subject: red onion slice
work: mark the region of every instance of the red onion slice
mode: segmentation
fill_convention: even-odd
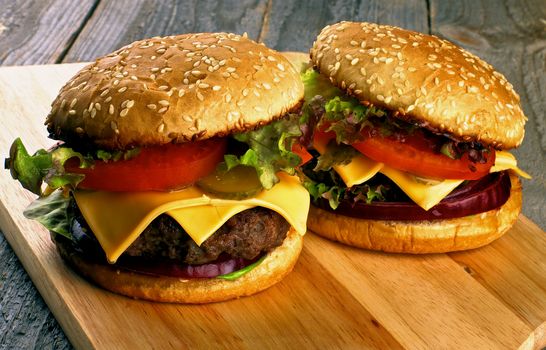
[[[241,258],[233,258],[229,256],[223,255],[213,262],[200,265],[192,265],[180,263],[172,261],[142,261],[138,258],[128,257],[118,260],[115,266],[138,273],[151,275],[166,276],[181,278],[212,278],[239,270],[255,262],[259,257],[252,260],[248,260]]]

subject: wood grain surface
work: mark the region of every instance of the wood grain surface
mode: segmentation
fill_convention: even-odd
[[[122,45],[147,36],[197,31],[218,31],[248,32],[250,36],[278,49],[306,51],[317,33],[324,25],[340,20],[366,20],[397,25],[446,37],[491,62],[512,81],[522,97],[523,108],[528,118],[525,142],[516,152],[522,166],[534,176],[533,180],[524,182],[524,213],[544,229],[546,225],[546,183],[545,179],[546,127],[544,92],[546,88],[545,62],[546,34],[544,23],[546,7],[543,0],[474,0],[457,2],[416,0],[407,1],[397,0],[369,1],[347,0],[314,0],[306,2],[273,0],[228,2],[156,0],[152,1],[106,0],[71,1],[67,0],[0,0],[0,65],[40,64],[91,60]],[[69,343],[0,231],[0,315],[0,349],[24,348],[57,349],[71,348]],[[525,310],[534,308],[525,301],[525,293],[521,292],[521,307]],[[43,119],[47,112],[34,110],[35,117]],[[490,288],[500,285],[490,281]],[[1,122],[10,116],[0,115]]]
[[[471,252],[422,256],[395,255],[369,252],[334,243],[310,234],[305,237],[305,248],[294,272],[278,285],[258,295],[229,302],[198,306],[162,304],[133,300],[104,291],[86,282],[65,266],[57,254],[46,230],[37,223],[22,217],[22,210],[34,198],[5,172],[0,175],[0,226],[37,287],[76,348],[192,348],[202,346],[237,348],[316,348],[320,347],[407,348],[514,348],[530,349],[545,345],[546,317],[546,262],[542,257],[546,247],[546,233],[522,216],[514,229],[492,245]],[[62,65],[0,68],[0,115],[9,115],[0,131],[0,152],[6,152],[13,138],[21,134],[30,149],[52,145],[36,112],[45,112],[61,84],[83,65]]]

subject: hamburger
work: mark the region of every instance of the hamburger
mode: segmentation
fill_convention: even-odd
[[[59,253],[76,271],[105,289],[135,298],[166,302],[199,303],[215,302],[252,294],[265,289],[278,282],[293,269],[301,250],[310,198],[293,172],[301,160],[296,143],[301,133],[295,119],[302,103],[303,86],[298,73],[281,54],[243,36],[224,33],[199,33],[148,39],[135,42],[97,60],[79,71],[60,91],[45,122],[51,139],[60,141],[53,147],[30,155],[20,139],[14,140],[6,166],[22,186],[40,196],[25,210],[25,215],[42,223],[50,232]]]
[[[519,169],[515,157],[505,151],[521,144],[524,134],[525,117],[521,109],[519,97],[505,77],[475,55],[443,39],[391,26],[368,23],[342,22],[323,28],[310,50],[311,68],[303,73],[306,100],[305,117],[307,132],[306,143],[315,158],[304,166],[305,185],[313,198],[307,225],[311,231],[327,238],[366,249],[405,253],[437,253],[476,248],[489,243],[502,235],[514,224],[521,209],[521,185],[517,176],[530,177]]]

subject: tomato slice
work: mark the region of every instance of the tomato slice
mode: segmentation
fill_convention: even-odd
[[[292,152],[297,154],[302,160],[299,165],[301,166],[311,160],[313,157],[307,150],[307,149],[300,144],[299,143],[295,143],[292,147]]]
[[[427,135],[421,130],[417,130],[411,133],[396,133],[385,137],[376,129],[367,128],[363,131],[364,140],[351,145],[368,157],[375,161],[384,163],[394,168],[421,176],[448,179],[456,179],[475,180],[487,175],[495,160],[495,153],[492,149],[487,156],[486,162],[480,163],[471,161],[467,152],[458,159],[452,159],[445,155],[438,152],[438,141],[436,135]]]
[[[437,137],[433,135],[425,135],[423,131],[417,130],[410,134],[406,133],[398,133],[388,136],[382,136],[378,129],[366,128],[363,132],[364,140],[351,145],[372,160],[386,164],[396,169],[412,173],[420,176],[447,179],[455,179],[476,180],[488,174],[491,167],[495,161],[495,151],[491,150],[485,163],[477,163],[470,160],[467,152],[459,159],[452,159],[436,151],[439,147]],[[326,144],[335,137],[335,133],[316,130],[313,136],[317,144]]]
[[[78,168],[78,159],[72,159],[64,165],[67,172],[84,174],[85,178],[77,188],[110,191],[166,191],[178,189],[190,185],[200,178],[211,173],[222,160],[225,153],[227,141],[222,138],[179,144],[168,144],[160,146],[141,148],[138,155],[128,160],[124,160],[105,162],[97,159],[92,168]]]

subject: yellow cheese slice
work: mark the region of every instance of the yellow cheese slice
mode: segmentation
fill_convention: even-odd
[[[531,179],[531,176],[527,173],[519,168],[518,169],[517,162],[515,156],[508,152],[504,151],[496,151],[495,158],[495,163],[489,172],[496,172],[510,169],[510,170],[514,171],[517,175],[521,176],[527,179]]]
[[[351,161],[351,162],[345,165],[337,165],[333,166],[334,170],[338,173],[348,188],[349,187],[360,184],[370,179],[380,171],[384,164],[376,162],[364,156],[356,156]],[[321,154],[326,153],[327,144],[328,140],[319,140],[315,139],[312,146]]]
[[[428,210],[437,204],[465,180],[451,179],[440,180],[434,179],[427,179],[423,177],[417,178],[412,174],[398,170],[378,162],[376,162],[363,155],[358,155],[353,158],[349,164],[336,166],[333,167],[348,187],[361,184],[373,177],[379,172],[390,178],[394,182],[417,204],[424,209]],[[496,162],[489,172],[500,171],[510,169],[514,171],[519,175],[526,178],[530,178],[529,174],[518,168],[516,159],[512,154],[502,151],[496,151]],[[319,142],[315,141],[313,145],[316,150],[322,154],[326,151],[326,143]]]
[[[303,235],[306,230],[306,221],[309,205],[309,196],[307,192],[301,185],[297,177],[279,173],[279,177],[281,181],[269,190],[265,190],[254,197],[243,200],[225,200],[208,196],[196,187],[191,187],[172,193],[150,192],[122,193],[99,191],[75,191],[74,196],[82,214],[104,250],[109,261],[114,263],[119,257],[138,237],[142,232],[155,218],[164,213],[168,214],[178,222],[196,243],[200,245],[231,217],[240,212],[258,206],[264,207],[275,211],[284,217],[296,231]]]
[[[431,180],[431,185],[418,180],[411,174],[397,170],[388,166],[384,166],[380,171],[394,182],[417,204],[424,209],[428,210],[437,204],[465,180],[456,180],[448,179],[439,181],[437,180]]]

